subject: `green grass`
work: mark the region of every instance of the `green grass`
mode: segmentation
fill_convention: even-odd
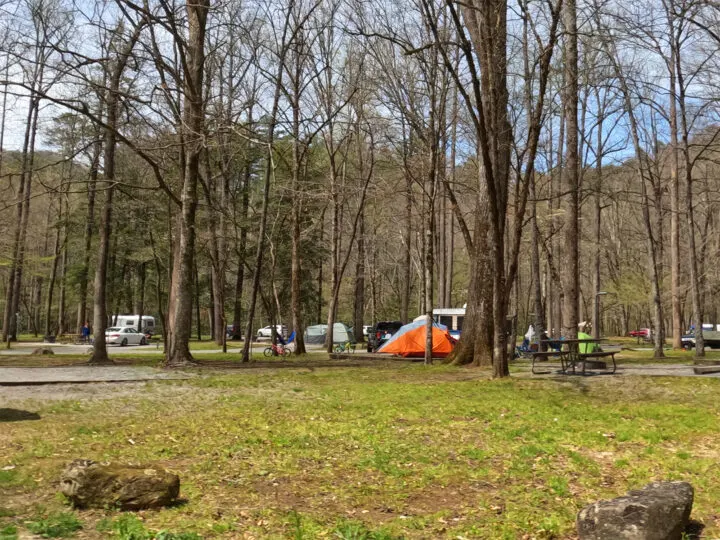
[[[27,529],[31,532],[44,538],[65,538],[74,536],[75,532],[82,529],[82,524],[74,514],[69,512],[59,512],[27,523]]]
[[[720,383],[719,379],[615,377],[489,380],[482,370],[390,362],[370,368],[250,370],[183,381],[150,383],[132,395],[125,393],[105,400],[22,403],[22,408],[39,412],[42,420],[5,423],[0,429],[0,465],[13,464],[15,473],[0,485],[0,526],[24,531],[41,516],[68,514],[82,522],[82,538],[168,539],[215,538],[345,538],[349,539],[446,538],[571,538],[577,510],[598,499],[617,496],[653,480],[687,479],[697,488],[693,518],[703,522],[707,538],[720,537],[716,508],[720,497],[720,478],[715,472],[720,450]],[[58,475],[66,463],[75,458],[162,466],[180,474],[183,505],[158,511],[134,513],[70,510],[55,496]]]

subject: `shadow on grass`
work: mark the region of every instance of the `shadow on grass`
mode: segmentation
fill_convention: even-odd
[[[0,408],[0,422],[11,422],[33,420],[40,420],[41,418],[39,414],[37,413],[23,410],[7,408]]]

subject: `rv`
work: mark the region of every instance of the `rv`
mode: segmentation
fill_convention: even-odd
[[[138,327],[139,314],[134,315],[118,315],[111,317],[111,326],[124,327],[131,327],[140,332],[154,334],[156,330],[155,321],[154,317],[145,315],[142,316],[142,331]]]
[[[450,334],[455,338],[459,338],[461,333],[466,311],[466,307],[464,306],[461,308],[435,308],[433,311],[433,317],[436,323],[442,324],[447,327]]]

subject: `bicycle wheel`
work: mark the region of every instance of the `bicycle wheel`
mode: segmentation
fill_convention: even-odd
[[[273,352],[272,348],[270,347],[268,347],[264,349],[264,356],[268,357],[272,356]]]
[[[342,353],[344,351],[344,347],[339,345],[337,346],[336,346],[334,350],[336,354],[337,353]]]
[[[290,352],[289,348],[283,347],[282,352],[282,356],[285,357],[289,356]]]

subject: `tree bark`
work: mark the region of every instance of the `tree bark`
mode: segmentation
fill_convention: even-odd
[[[94,342],[93,353],[88,363],[96,365],[113,364],[107,353],[105,334],[108,322],[107,303],[107,284],[108,264],[112,227],[112,214],[115,185],[115,158],[117,141],[118,119],[120,100],[120,86],[124,70],[135,44],[139,38],[142,26],[137,26],[125,47],[110,64],[107,79],[109,85],[105,92],[104,98],[107,114],[103,145],[103,170],[106,192],[99,233],[98,258],[95,269],[93,322]],[[114,49],[114,42],[118,34],[111,36],[110,49]],[[117,33],[123,26],[119,25]]]
[[[564,206],[565,214],[563,228],[563,254],[561,278],[563,283],[562,334],[566,339],[577,339],[579,315],[579,174],[578,135],[579,131],[578,118],[578,48],[576,0],[565,0],[563,6],[563,17],[565,32],[564,82],[565,86],[563,101],[567,144],[566,149],[566,159],[563,176],[564,182]]]
[[[170,305],[168,337],[165,363],[165,367],[174,367],[194,363],[189,349],[192,321],[192,275],[195,262],[195,225],[198,200],[198,187],[200,163],[204,145],[204,115],[205,111],[203,78],[205,73],[205,33],[210,0],[200,0],[194,3],[186,3],[188,34],[185,50],[185,58],[186,72],[184,77],[183,102],[184,145],[186,154],[185,171],[181,199],[181,213],[179,221],[179,235],[177,257],[173,266],[173,275],[170,292]]]

